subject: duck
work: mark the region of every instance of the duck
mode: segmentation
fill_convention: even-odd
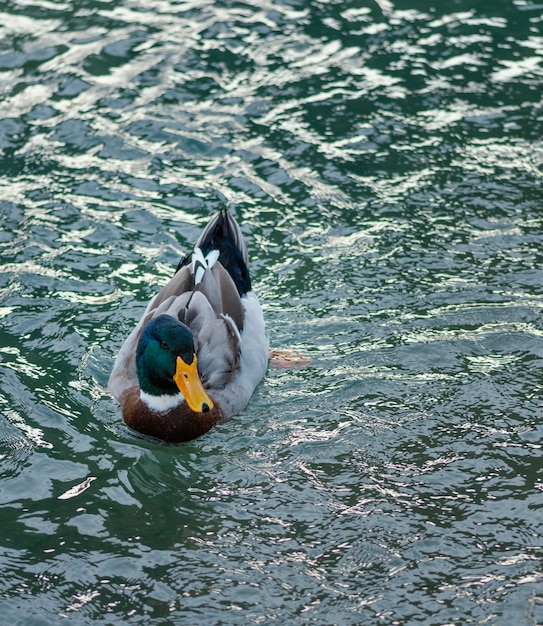
[[[120,403],[123,420],[130,429],[141,435],[169,443],[179,443],[196,439],[227,418],[240,413],[245,409],[255,389],[266,373],[269,357],[269,348],[262,309],[251,282],[247,244],[238,223],[227,209],[221,209],[205,226],[191,253],[181,259],[173,276],[151,300],[141,318],[118,352],[109,378],[108,389]]]

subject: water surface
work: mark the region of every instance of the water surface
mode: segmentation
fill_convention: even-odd
[[[251,2],[187,0],[55,3],[30,0],[0,5],[0,317],[0,520],[0,616],[12,624],[217,624],[412,625],[543,624],[542,435],[543,308],[542,113],[543,46],[541,5],[527,1],[451,2],[434,7],[425,2],[272,0]],[[243,225],[272,346],[295,348],[312,357],[309,368],[269,371],[246,411],[192,443],[171,448],[137,438],[123,426],[118,407],[104,387],[121,342],[212,214],[227,204]]]

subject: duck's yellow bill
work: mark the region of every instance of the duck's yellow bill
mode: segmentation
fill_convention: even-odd
[[[184,362],[182,358],[178,356],[176,363],[176,372],[173,378],[177,386],[183,395],[191,410],[198,413],[206,412],[213,409],[213,403],[207,394],[199,378],[197,367],[197,359],[195,354],[193,360],[190,365]]]

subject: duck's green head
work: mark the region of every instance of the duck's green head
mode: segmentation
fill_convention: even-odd
[[[176,395],[181,392],[191,410],[198,413],[210,411],[213,407],[213,403],[205,391],[199,377],[197,369],[197,363],[192,334],[188,327],[169,315],[160,315],[148,322],[142,332],[136,351],[136,365],[138,378],[141,391],[152,396]]]

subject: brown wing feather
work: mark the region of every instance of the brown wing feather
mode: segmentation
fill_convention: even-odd
[[[156,296],[152,304],[153,308],[157,308],[163,301],[172,296],[178,296],[186,292],[192,291],[194,287],[194,278],[191,272],[190,266],[185,266],[173,276],[171,280],[166,284]]]
[[[234,322],[229,317],[221,316],[203,328],[198,335],[198,344],[197,348],[199,369],[204,387],[212,389],[219,389],[224,387],[232,378],[239,366],[240,360],[240,335]]]
[[[239,294],[233,280],[223,266],[218,261],[211,270],[206,272],[201,283],[196,286],[196,290],[202,292],[207,298],[217,315],[223,314],[232,318],[240,331],[243,329],[243,323],[244,313]]]

